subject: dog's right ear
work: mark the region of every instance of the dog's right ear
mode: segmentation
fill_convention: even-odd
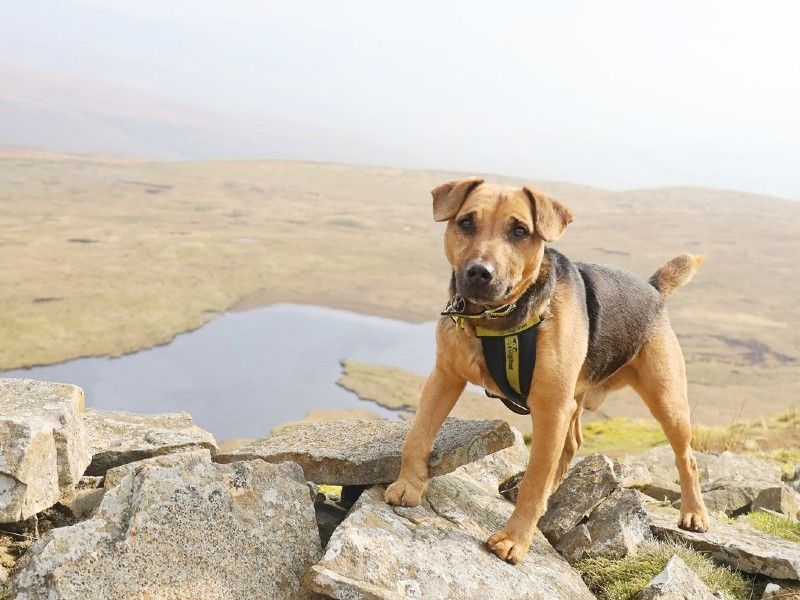
[[[434,220],[438,222],[443,221],[447,221],[455,216],[471,191],[479,185],[485,180],[476,177],[472,177],[467,179],[447,182],[436,187],[431,191],[433,199],[433,212]]]

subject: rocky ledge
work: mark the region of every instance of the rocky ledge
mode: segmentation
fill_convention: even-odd
[[[660,447],[623,463],[598,454],[577,461],[553,495],[525,561],[518,565],[505,564],[486,549],[485,540],[502,527],[513,509],[515,483],[529,456],[521,435],[502,422],[448,420],[436,440],[430,467],[432,478],[421,507],[390,507],[383,500],[384,485],[395,478],[407,422],[383,420],[305,423],[282,429],[235,452],[220,454],[212,436],[193,424],[189,415],[136,415],[85,410],[79,387],[26,380],[0,380],[0,595],[26,599],[131,598],[337,598],[344,599],[445,598],[578,598],[609,597],[585,566],[595,560],[626,560],[655,547],[694,549],[748,586],[750,597],[777,597],[800,583],[800,543],[756,530],[728,516],[757,511],[789,520],[796,518],[797,497],[772,466],[727,453],[699,457],[707,501],[723,498],[708,534],[689,533],[676,528],[679,500],[668,453]],[[626,598],[709,598],[726,596],[684,555],[673,554]]]

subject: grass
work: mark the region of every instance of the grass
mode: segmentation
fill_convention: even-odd
[[[590,589],[602,600],[628,600],[634,598],[651,580],[663,570],[671,557],[677,555],[699,576],[712,592],[720,592],[727,598],[734,600],[746,600],[752,597],[753,587],[751,582],[728,568],[717,565],[707,556],[677,543],[650,542],[642,546],[636,554],[617,559],[602,557],[593,557],[581,560],[575,565]]]
[[[716,515],[719,519],[729,523],[740,523],[762,532],[795,542],[800,542],[800,521],[775,514],[761,511],[756,511],[734,518],[727,517],[723,515]]]
[[[663,432],[659,426],[654,420],[632,419],[621,417],[615,417],[604,420],[583,423],[584,442],[580,454],[591,454],[597,452],[614,456],[629,452],[638,452],[667,442]]]

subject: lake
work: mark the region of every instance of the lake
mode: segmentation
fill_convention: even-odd
[[[21,377],[77,384],[85,390],[87,405],[98,409],[153,413],[183,411],[190,413],[197,424],[213,433],[218,440],[234,437],[261,437],[281,422],[301,419],[311,409],[366,408],[380,414],[395,414],[373,403],[363,401],[335,384],[341,373],[339,360],[348,359],[394,366],[422,374],[427,373],[433,364],[435,348],[434,322],[416,324],[320,307],[289,304],[276,304],[243,312],[226,313],[197,330],[178,335],[171,343],[116,358],[98,357],[77,359],[58,364],[3,372],[2,377]]]

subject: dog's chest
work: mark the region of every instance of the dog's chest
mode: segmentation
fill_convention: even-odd
[[[445,349],[448,362],[457,375],[470,383],[481,387],[493,394],[500,395],[500,390],[490,373],[483,352],[481,341],[470,332],[465,330],[454,330],[448,338],[448,343]]]

